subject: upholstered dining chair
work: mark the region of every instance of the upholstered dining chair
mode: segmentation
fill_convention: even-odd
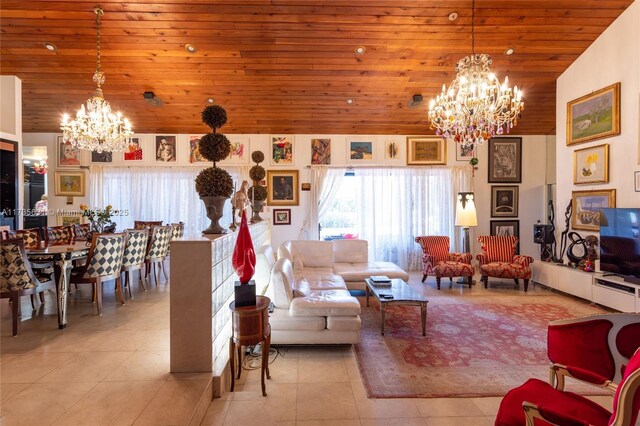
[[[488,277],[513,279],[516,285],[519,285],[519,279],[524,279],[524,291],[528,291],[528,284],[532,273],[529,265],[533,262],[533,258],[529,256],[515,254],[519,238],[511,236],[479,236],[477,239],[481,245],[482,252],[476,256],[478,261],[481,274],[481,279],[486,289],[488,286]]]
[[[519,426],[524,425],[531,426],[545,424],[578,426],[579,425],[608,426],[635,426],[640,410],[640,349],[631,358],[625,370],[621,382],[616,391],[613,402],[613,413],[587,398],[571,392],[561,391],[538,379],[530,379],[522,385],[509,391],[502,400],[495,421],[495,426]]]
[[[147,277],[152,266],[156,285],[158,284],[158,276],[157,269],[161,268],[166,280],[168,281],[168,277],[165,270],[164,261],[168,255],[169,245],[171,238],[171,226],[153,226],[151,229],[147,252],[145,257],[146,271],[145,277],[146,275]]]
[[[178,223],[174,223],[170,225],[172,229],[171,232],[171,241],[179,239],[183,237],[184,235],[184,229],[185,225],[183,221]]]
[[[45,240],[47,246],[65,245],[71,244],[74,239],[75,232],[73,226],[58,226],[54,227],[49,227],[45,228]]]
[[[145,291],[146,289],[142,276],[142,268],[145,263],[145,258],[147,247],[149,232],[145,229],[143,230],[126,230],[125,247],[122,265],[122,271],[125,275],[125,281],[124,286],[125,290],[128,290],[129,297],[132,298],[130,285],[132,277],[132,272],[136,270],[140,271],[139,281]]]
[[[425,281],[428,275],[435,275],[438,289],[440,289],[441,277],[449,277],[451,284],[453,277],[467,277],[469,288],[471,288],[474,269],[471,264],[472,256],[470,253],[450,253],[450,240],[448,236],[419,236],[414,239],[422,247],[423,255],[423,275],[422,282]]]
[[[164,221],[134,221],[134,229],[146,229],[150,228],[154,226],[162,226],[163,222]]]
[[[116,293],[121,304],[125,303],[122,293],[121,282],[121,274],[123,257],[125,245],[125,233],[109,234],[102,234],[96,233],[92,235],[92,239],[86,264],[80,267],[72,269],[70,282],[76,284],[92,284],[97,305],[98,314],[102,316],[102,283],[112,279],[116,279]]]
[[[0,242],[0,298],[10,298],[12,307],[12,330],[13,336],[16,336],[18,331],[18,317],[20,314],[20,297],[24,295],[31,295],[33,304],[33,295],[39,293],[41,297],[41,302],[44,303],[43,291],[56,288],[54,280],[40,281],[33,272],[26,255],[25,244],[23,238],[16,238],[14,239],[6,239]]]
[[[91,225],[89,224],[75,224],[74,227],[74,232],[75,240],[80,241],[87,241],[88,237],[89,232],[90,233],[91,229]]]
[[[20,238],[24,240],[24,245],[25,249],[29,249],[40,248],[42,240],[40,230],[39,228],[30,228],[32,229],[14,230],[9,230],[6,234],[8,239]]]

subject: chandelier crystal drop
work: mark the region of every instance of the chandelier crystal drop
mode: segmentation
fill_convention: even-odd
[[[452,139],[456,142],[467,144],[480,144],[497,135],[508,133],[515,126],[524,108],[523,93],[516,85],[512,91],[506,76],[502,85],[490,68],[492,61],[490,56],[486,54],[477,54],[473,51],[475,46],[474,33],[474,11],[472,21],[472,54],[458,61],[456,65],[457,76],[450,85],[448,89],[443,85],[441,94],[430,101],[428,115],[431,124],[431,128],[436,130],[436,134]]]
[[[71,121],[68,114],[64,114],[61,123],[61,128],[64,140],[79,148],[100,152],[122,151],[126,150],[133,132],[131,124],[120,112],[113,113],[110,104],[104,99],[101,87],[104,83],[105,77],[101,70],[100,55],[100,18],[103,13],[102,9],[95,7],[97,30],[97,68],[92,80],[97,86],[93,97],[87,100],[86,105],[82,105],[76,114],[75,119]]]

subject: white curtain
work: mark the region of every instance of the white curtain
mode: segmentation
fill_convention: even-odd
[[[309,208],[300,236],[301,239],[310,239],[315,240],[319,239],[319,224],[322,218],[329,210],[333,205],[338,191],[343,181],[346,169],[342,168],[330,168],[325,165],[315,165],[311,167],[311,176],[310,180],[311,186],[311,190]]]
[[[90,204],[92,207],[96,207],[100,208],[110,204],[104,200],[104,167],[100,165],[93,165],[90,167],[89,180],[89,184]]]
[[[103,170],[91,178],[91,207],[102,208],[109,204],[115,209],[121,210],[126,214],[113,217],[119,230],[133,227],[134,220],[161,220],[165,223],[185,222],[185,232],[199,232],[207,227],[209,223],[204,206],[195,189],[194,180],[202,168],[188,167],[99,167]],[[219,224],[226,228],[231,222],[231,205],[229,201],[225,205],[224,215]],[[226,167],[232,178],[240,187],[240,168]]]
[[[422,253],[420,247],[414,240],[416,236],[429,235],[447,235],[453,241],[457,241],[454,224],[456,195],[471,178],[463,176],[470,173],[467,168],[396,168],[392,169],[370,168],[357,168],[353,189],[357,195],[359,238],[369,241],[369,255],[371,259],[391,261],[408,270],[417,270],[422,268]]]

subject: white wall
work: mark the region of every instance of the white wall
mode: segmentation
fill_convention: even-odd
[[[14,76],[3,76],[0,76],[0,138],[12,141],[17,142],[18,158],[18,168],[17,172],[19,177],[18,188],[18,208],[22,208],[24,195],[23,180],[22,147],[22,87],[21,80]],[[18,215],[18,228],[22,228],[23,219],[23,215]]]
[[[634,192],[634,171],[640,170],[638,146],[640,142],[639,120],[640,90],[640,2],[635,1],[557,80],[556,109],[557,142],[556,146],[557,210],[561,217],[557,217],[556,225],[559,234],[564,228],[564,210],[571,199],[572,191],[581,190],[616,189],[616,207],[640,207],[640,192]],[[621,135],[566,147],[566,108],[568,102],[617,82],[621,82]],[[573,151],[604,143],[610,144],[609,183],[593,185],[573,185]],[[583,236],[594,232],[586,231],[578,231]]]

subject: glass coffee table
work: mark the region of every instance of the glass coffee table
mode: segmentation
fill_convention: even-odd
[[[392,304],[400,305],[419,306],[421,310],[422,334],[426,336],[426,323],[427,307],[428,299],[418,290],[414,289],[401,279],[391,279],[391,285],[376,285],[370,278],[366,278],[366,306],[369,307],[369,297],[371,292],[380,303],[381,309],[381,334],[384,335],[385,312],[387,305]]]

